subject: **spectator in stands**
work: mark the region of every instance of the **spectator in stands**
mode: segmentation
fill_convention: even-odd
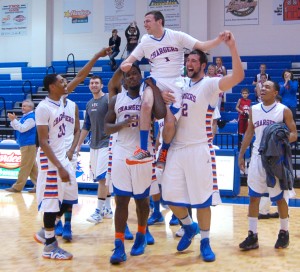
[[[266,74],[267,78],[267,80],[271,80],[271,76],[270,78],[269,74],[266,73],[266,64],[261,64],[260,67],[260,73],[256,75],[252,84],[256,86],[259,81],[260,83],[261,77],[262,74]]]
[[[133,50],[134,50],[137,45],[139,40],[140,34],[139,27],[138,29],[136,21],[133,21],[127,28],[125,31],[125,35],[127,40],[127,56],[129,56]]]
[[[8,113],[8,117],[11,121],[11,125],[16,131],[16,138],[18,143],[20,147],[21,157],[20,169],[17,180],[13,186],[4,190],[14,193],[21,192],[25,185],[29,176],[34,185],[33,189],[28,192],[31,193],[36,193],[36,184],[38,172],[36,161],[36,128],[34,108],[34,103],[30,100],[27,99],[22,102],[22,110],[23,116],[19,121],[14,113]]]
[[[296,121],[297,101],[298,81],[292,79],[294,78],[293,74],[290,70],[286,70],[282,73],[282,77],[284,81],[280,82],[279,83],[280,87],[280,91],[279,93],[282,97],[282,104],[283,104],[290,108],[293,114],[294,121],[295,119]]]
[[[207,71],[206,76],[210,77],[214,77],[218,76],[217,73],[217,69],[215,65],[214,64],[210,64],[207,69]]]
[[[207,71],[206,76],[211,77],[223,77],[223,75],[222,74],[218,74],[217,72],[217,68],[214,64],[210,64],[207,69]],[[221,110],[221,106],[223,99],[224,94],[223,92],[219,94],[219,98],[217,108],[219,113]]]
[[[114,71],[116,70],[117,66],[116,64],[115,57],[119,54],[120,50],[121,41],[121,37],[118,36],[118,32],[117,29],[113,29],[112,31],[112,35],[109,40],[109,46],[112,47],[112,53],[109,55],[110,61],[111,70]]]
[[[225,76],[227,73],[227,71],[224,65],[223,64],[222,58],[220,57],[216,57],[216,71],[217,75],[221,76]]]
[[[254,90],[256,95],[256,98],[257,102],[261,102],[261,98],[260,96],[262,87],[265,81],[266,83],[267,79],[267,74],[260,74],[260,79],[258,83],[257,82],[256,86]]]
[[[217,76],[222,77],[226,75],[227,73],[227,71],[224,65],[221,57],[217,57],[216,60],[216,72]],[[224,100],[224,94],[223,92],[219,94],[219,97],[218,108],[220,112],[222,107],[223,110]]]
[[[239,99],[236,106],[236,110],[237,110],[239,114],[238,117],[238,146],[240,150],[241,143],[244,135],[247,129],[248,124],[249,110],[251,105],[251,101],[248,97],[249,95],[249,91],[247,88],[243,88],[241,92],[242,98]]]

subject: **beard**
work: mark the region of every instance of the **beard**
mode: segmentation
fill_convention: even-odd
[[[140,84],[137,85],[133,86],[132,86],[129,88],[133,91],[139,91],[140,89]]]

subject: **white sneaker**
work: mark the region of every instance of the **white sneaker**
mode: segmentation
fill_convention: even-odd
[[[185,232],[183,227],[182,227],[176,232],[175,236],[176,234],[176,237],[182,237],[183,236]]]
[[[101,213],[102,218],[108,219],[112,219],[113,217],[113,212],[111,208],[107,208],[104,206]]]
[[[87,218],[87,221],[92,223],[97,224],[103,221],[103,219],[100,213],[100,210],[98,209],[96,209],[94,213]]]

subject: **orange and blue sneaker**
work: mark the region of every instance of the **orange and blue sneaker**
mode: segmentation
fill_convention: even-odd
[[[156,163],[156,167],[160,169],[164,169],[165,167],[166,161],[168,150],[166,149],[161,149],[159,153],[159,155]]]
[[[140,232],[137,232],[136,234],[136,238],[133,245],[130,253],[132,256],[136,256],[144,254],[145,248],[147,244],[146,237],[146,236]]]
[[[127,260],[127,257],[125,251],[124,244],[121,239],[116,239],[115,242],[115,249],[113,250],[114,252],[110,259],[110,263],[113,264],[118,264]]]
[[[147,151],[140,148],[137,148],[137,149],[131,157],[126,159],[126,164],[129,165],[134,165],[148,163],[153,161],[153,157],[152,156],[148,150]]]
[[[188,248],[190,245],[195,235],[199,233],[199,231],[200,231],[197,223],[193,222],[192,224],[188,225],[183,225],[184,230],[184,234],[178,244],[177,249],[178,251],[182,251]]]

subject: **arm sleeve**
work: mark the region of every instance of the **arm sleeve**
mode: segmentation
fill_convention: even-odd
[[[35,120],[32,118],[28,118],[30,119],[24,120],[26,121],[22,124],[17,120],[16,119],[11,122],[11,126],[16,130],[22,133],[27,131],[34,127],[35,127]]]

